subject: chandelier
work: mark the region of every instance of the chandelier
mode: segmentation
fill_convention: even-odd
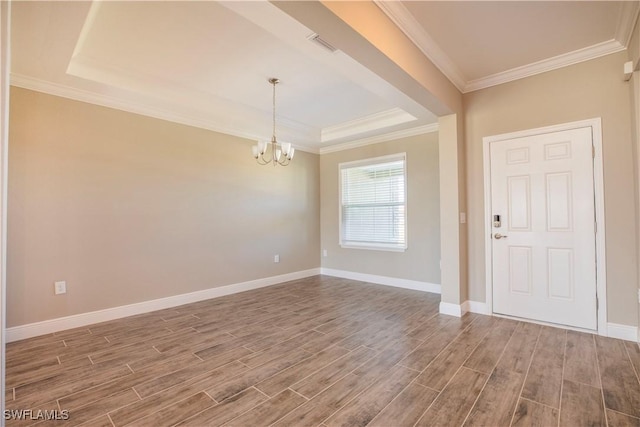
[[[291,143],[278,142],[276,138],[276,121],[275,98],[275,87],[280,81],[276,78],[269,78],[268,82],[273,85],[273,133],[270,141],[262,140],[258,141],[258,144],[252,147],[252,152],[253,156],[260,165],[266,165],[271,163],[275,166],[279,165],[284,166],[288,165],[294,156],[295,150],[291,145]]]

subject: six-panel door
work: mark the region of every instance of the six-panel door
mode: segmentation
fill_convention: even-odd
[[[493,215],[500,215],[501,226],[492,228],[493,312],[502,314],[595,330],[597,326],[596,295],[596,266],[593,167],[591,127],[494,142],[490,144],[491,160],[491,202]]]

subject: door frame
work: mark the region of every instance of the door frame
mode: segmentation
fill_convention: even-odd
[[[493,142],[588,127],[591,128],[594,151],[593,164],[595,207],[595,212],[597,227],[595,236],[596,240],[596,274],[597,310],[597,334],[607,336],[607,297],[605,230],[604,187],[602,147],[602,132],[601,117],[590,119],[520,131],[484,137],[483,142],[484,207],[485,259],[486,303],[487,312],[493,314],[493,289],[492,218],[490,144]],[[572,327],[566,328],[577,329]],[[594,331],[584,330],[588,332]]]
[[[3,415],[6,407],[5,396],[5,378],[6,314],[6,273],[7,239],[7,181],[8,159],[9,91],[10,53],[10,26],[11,2],[1,0],[0,5],[0,410]],[[5,425],[4,415],[0,417],[0,427]]]

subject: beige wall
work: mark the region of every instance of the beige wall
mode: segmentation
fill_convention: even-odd
[[[292,272],[319,267],[319,156],[298,151],[294,162],[286,168],[258,166],[249,154],[253,141],[12,87],[10,127],[9,208],[7,310],[8,327]],[[67,280],[68,294],[54,297],[53,281]],[[273,263],[273,254],[280,254],[280,264]]]
[[[439,186],[438,153],[438,133],[430,133],[323,155],[320,159],[321,193],[321,211],[322,249],[328,250],[328,256],[322,258],[322,267],[419,281],[440,284],[439,259],[440,255]],[[392,252],[346,248],[339,247],[339,182],[338,167],[339,163],[377,157],[402,152],[407,152],[407,189],[408,249],[404,252]]]
[[[637,291],[635,199],[634,182],[629,85],[622,80],[622,67],[627,58],[627,52],[622,52],[480,91],[465,94],[468,202],[469,224],[469,260],[470,300],[485,301],[485,279],[483,165],[482,138],[487,136],[597,117],[602,117],[605,197],[608,303],[608,322],[637,326]]]

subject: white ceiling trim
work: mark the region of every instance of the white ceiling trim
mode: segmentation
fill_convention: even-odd
[[[427,133],[437,132],[439,128],[438,123],[425,125],[375,136],[348,142],[320,148],[319,152],[321,155],[350,149],[399,139]]]
[[[466,77],[449,57],[439,46],[423,28],[405,6],[399,1],[392,1],[374,0],[375,3],[435,65],[459,90],[463,92],[466,85]]]
[[[470,92],[524,78],[561,68],[614,53],[624,50],[626,47],[616,40],[612,39],[595,45],[557,56],[488,76],[483,78],[470,81],[466,84],[463,94]]]
[[[326,142],[367,132],[405,123],[417,120],[417,118],[410,114],[399,108],[394,108],[388,110],[376,113],[336,125],[325,127],[321,129],[321,141]]]
[[[71,59],[72,59],[79,55],[85,43],[89,33],[91,29],[94,25],[98,15],[100,9],[103,3],[100,1],[92,1],[91,6],[88,13],[75,46]]]
[[[199,128],[256,141],[262,137],[245,132],[240,129],[221,126],[217,123],[166,109],[156,107],[140,101],[131,101],[103,94],[88,91],[23,75],[12,73],[10,85],[74,100],[111,108]],[[317,148],[294,144],[297,150],[318,154],[319,150]]]
[[[618,41],[626,47],[628,46],[633,33],[634,27],[640,13],[640,1],[625,1],[620,9],[620,15],[619,15],[615,38]]]
[[[478,79],[467,81],[463,74],[448,56],[428,34],[404,5],[400,2],[373,0],[377,5],[405,34],[444,74],[462,93],[466,93],[501,84],[564,67],[624,50],[627,46],[631,37],[634,26],[640,12],[640,1],[626,1],[621,8],[615,39],[571,52],[536,62]]]

